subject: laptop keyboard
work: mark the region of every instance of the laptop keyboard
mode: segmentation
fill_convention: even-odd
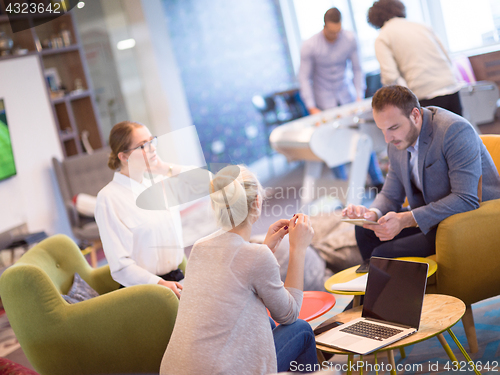
[[[370,323],[365,321],[361,321],[345,328],[339,330],[344,332],[381,341],[385,339],[389,338],[403,331],[403,330],[388,327]]]

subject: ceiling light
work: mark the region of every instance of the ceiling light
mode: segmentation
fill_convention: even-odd
[[[128,39],[120,41],[117,44],[117,48],[118,50],[122,50],[129,49],[134,47],[136,43],[134,39]]]

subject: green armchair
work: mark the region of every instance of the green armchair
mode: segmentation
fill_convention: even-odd
[[[68,236],[56,235],[41,242],[27,252],[12,266],[5,271],[0,278],[0,296],[14,332],[26,356],[34,368],[42,375],[54,375],[158,373],[161,360],[171,335],[177,314],[178,299],[170,289],[156,285],[143,285],[119,289],[119,284],[112,280],[108,265],[95,269],[90,267],[76,244]],[[71,286],[75,271],[101,296],[71,305],[65,302],[61,295],[67,293]]]
[[[436,255],[432,257],[438,262],[438,268],[436,273],[435,284],[429,286],[426,292],[444,294],[454,296],[462,300],[466,306],[466,312],[462,319],[470,351],[475,354],[478,350],[478,346],[471,304],[500,294],[500,278],[498,253],[500,249],[500,237],[497,232],[500,215],[500,198],[481,203],[479,208],[475,210],[450,216],[439,224],[437,231],[436,244]],[[496,166],[500,171],[500,135],[481,135],[483,141],[491,156]]]

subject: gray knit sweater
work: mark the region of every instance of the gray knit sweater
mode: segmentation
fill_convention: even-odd
[[[238,234],[217,232],[195,243],[187,265],[185,280],[175,327],[161,364],[160,375],[201,374],[269,374],[277,371],[277,362],[272,332],[266,308],[270,311],[274,320],[281,324],[290,324],[297,320],[302,301],[302,291],[292,288],[285,288],[280,278],[279,266],[277,260],[266,245],[248,243]]]

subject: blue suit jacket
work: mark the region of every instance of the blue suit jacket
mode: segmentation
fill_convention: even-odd
[[[415,219],[423,233],[427,233],[443,220],[451,215],[479,208],[478,187],[479,178],[482,174],[482,201],[500,198],[500,177],[492,159],[482,141],[468,121],[453,113],[438,107],[423,108],[423,121],[419,139],[418,162],[418,171],[423,190],[421,194],[410,181],[409,151],[399,150],[392,144],[388,144],[388,151],[390,166],[384,187],[375,199],[371,207],[379,209],[384,214],[391,211],[399,212],[406,196],[407,197]]]

